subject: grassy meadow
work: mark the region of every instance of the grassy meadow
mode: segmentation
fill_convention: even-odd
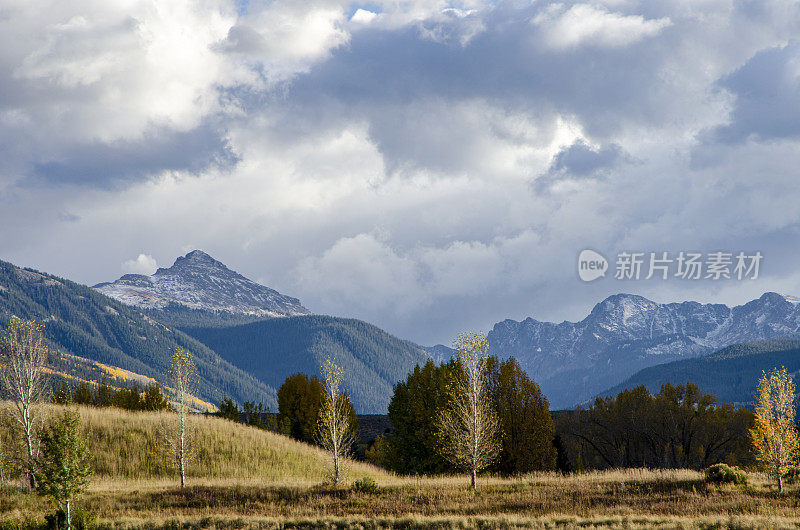
[[[159,454],[159,436],[165,414],[90,408],[79,409],[96,470],[90,488],[75,504],[91,513],[97,527],[120,528],[370,527],[398,527],[484,528],[517,526],[535,528],[800,528],[800,488],[791,485],[780,495],[765,476],[751,472],[748,486],[707,486],[700,473],[689,471],[623,470],[564,476],[549,472],[513,478],[481,477],[478,492],[469,491],[467,477],[418,478],[397,476],[367,464],[353,462],[348,470],[348,486],[335,488],[324,483],[328,475],[328,456],[319,449],[279,435],[216,418],[197,417],[196,457],[189,471],[188,486],[181,491],[175,474]],[[49,500],[24,492],[18,484],[11,484],[0,495],[0,528],[28,528],[43,524],[45,515],[56,508]],[[359,491],[351,486],[354,480],[368,476],[378,484],[375,491]]]

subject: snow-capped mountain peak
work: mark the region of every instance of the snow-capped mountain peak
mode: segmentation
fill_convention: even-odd
[[[196,250],[177,258],[171,267],[158,269],[153,275],[127,274],[113,282],[97,284],[94,288],[101,292],[126,304],[148,309],[162,309],[172,304],[189,308],[261,316],[280,317],[311,314],[300,301],[257,283],[230,269],[222,263],[201,250]]]

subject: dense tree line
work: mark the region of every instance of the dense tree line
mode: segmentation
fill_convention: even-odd
[[[225,398],[220,404],[216,415],[223,418],[255,427],[261,429],[273,431],[277,431],[277,425],[269,408],[262,403],[249,402],[245,402],[241,408],[231,398]]]
[[[461,368],[456,360],[440,365],[429,362],[422,367],[418,366],[408,375],[406,381],[398,383],[389,406],[389,416],[393,426],[392,432],[379,438],[367,455],[371,460],[399,473],[408,474],[434,474],[454,471],[443,457],[437,446],[439,441],[435,419],[438,412],[447,406],[448,390],[460,376]],[[530,380],[514,359],[501,362],[491,356],[487,368],[491,402],[498,416],[501,438],[501,449],[498,459],[489,469],[503,474],[522,473],[530,471],[552,469],[555,464],[556,453],[553,444],[554,428],[547,401],[536,384]]]
[[[246,402],[241,408],[229,398],[221,401],[217,416],[249,425],[278,432],[297,440],[316,445],[320,444],[319,429],[320,415],[325,399],[325,386],[320,378],[300,373],[288,376],[278,391],[278,413],[274,416],[270,410],[259,403]],[[350,430],[358,431],[358,418],[346,392],[341,397]]]
[[[152,411],[171,410],[172,408],[168,399],[162,392],[159,383],[150,383],[144,391],[136,386],[132,386],[116,389],[109,384],[106,379],[99,384],[95,386],[87,382],[81,382],[73,388],[64,382],[54,390],[51,400],[54,404],[70,405],[68,404],[87,405],[101,407],[113,407],[136,411]]]
[[[558,413],[556,420],[556,429],[561,447],[565,454],[564,465],[573,469],[590,468],[599,469],[624,467],[679,468],[701,469],[719,462],[741,465],[752,462],[748,431],[753,426],[754,416],[750,411],[727,404],[720,404],[714,395],[702,393],[695,384],[673,386],[667,382],[658,394],[653,395],[643,386],[620,392],[617,396],[598,398],[588,408]]]

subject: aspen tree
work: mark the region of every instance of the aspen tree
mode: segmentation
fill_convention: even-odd
[[[759,380],[757,392],[757,404],[755,410],[755,426],[749,431],[758,461],[764,466],[777,481],[779,492],[783,489],[783,476],[789,467],[797,461],[798,453],[798,436],[795,424],[795,408],[794,403],[795,383],[784,367],[765,372]]]

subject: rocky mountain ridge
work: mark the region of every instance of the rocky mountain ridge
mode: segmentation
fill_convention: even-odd
[[[284,317],[312,314],[298,300],[259,284],[230,269],[201,250],[196,250],[176,259],[171,267],[158,269],[153,275],[127,274],[115,281],[97,284],[93,287],[100,292],[123,303],[143,309],[153,309],[158,310],[173,306],[206,311],[222,311],[235,314],[252,315],[262,317]]]
[[[528,318],[522,321],[507,320],[497,323],[489,334],[490,352],[502,358],[515,357],[530,376],[539,383],[555,409],[572,406],[622,381],[640,369],[674,360],[697,357],[733,344],[794,335],[800,332],[800,304],[796,299],[775,293],[766,293],[759,298],[741,306],[731,307],[721,304],[702,304],[695,302],[660,304],[638,295],[620,294],[611,296],[596,305],[586,318],[578,322],[549,323]]]

